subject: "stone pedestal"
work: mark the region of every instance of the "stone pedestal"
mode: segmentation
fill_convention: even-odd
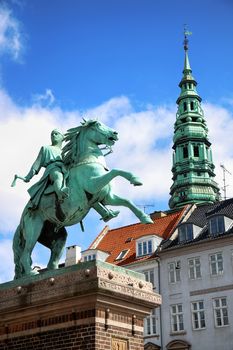
[[[98,261],[82,263],[55,271],[49,271],[28,279],[22,279],[0,285],[0,350],[22,349],[29,350],[65,349],[90,350],[143,350],[143,318],[149,314],[152,309],[161,303],[161,297],[153,292],[151,283],[145,281],[143,275],[122,268]]]

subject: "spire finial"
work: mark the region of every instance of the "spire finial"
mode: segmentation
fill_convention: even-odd
[[[191,33],[193,32],[188,31],[187,26],[187,24],[184,24],[184,43],[183,41],[184,45],[184,48],[185,52],[188,51],[188,36],[193,34]]]

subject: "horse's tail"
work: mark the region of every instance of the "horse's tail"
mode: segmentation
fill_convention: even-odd
[[[15,277],[13,278],[17,279],[21,277],[22,275],[23,270],[22,265],[20,261],[20,259],[24,250],[25,240],[23,236],[21,223],[20,223],[16,230],[13,240],[13,251],[14,255],[15,271]]]

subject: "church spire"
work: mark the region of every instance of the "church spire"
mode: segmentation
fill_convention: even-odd
[[[201,98],[198,94],[196,89],[197,83],[192,75],[192,71],[189,60],[188,53],[188,37],[191,33],[185,28],[184,35],[184,44],[185,58],[184,63],[183,76],[179,84],[181,90],[180,95],[177,100],[178,109],[176,117],[176,121],[174,127],[175,130],[173,139],[174,143],[173,150],[174,148],[172,174],[173,172],[173,184],[170,190],[171,197],[169,203],[170,208],[179,207],[189,203],[212,203],[219,200],[220,196],[218,185],[213,179],[215,177],[214,170],[214,165],[212,159],[211,144],[208,139],[208,131],[203,111],[201,105]]]

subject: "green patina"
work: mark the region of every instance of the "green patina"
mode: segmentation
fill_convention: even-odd
[[[181,92],[177,100],[178,108],[174,127],[173,164],[172,170],[173,176],[173,184],[170,189],[170,193],[171,197],[169,203],[170,208],[180,207],[190,203],[212,203],[220,200],[220,194],[218,185],[214,180],[214,167],[212,156],[211,144],[208,139],[208,130],[201,104],[201,99],[196,90],[197,83],[192,75],[192,71],[190,65],[188,55],[188,42],[186,34],[184,44],[185,53],[185,60],[182,80],[179,85]]]
[[[0,291],[10,288],[16,288],[19,286],[25,286],[30,284],[34,282],[40,281],[46,279],[52,278],[77,271],[98,268],[106,269],[110,271],[114,272],[133,278],[143,280],[145,281],[145,275],[141,273],[129,270],[121,267],[97,260],[85,262],[80,263],[67,267],[60,268],[55,270],[47,270],[47,269],[40,273],[32,276],[26,275],[20,279],[16,279],[12,281],[0,284]]]
[[[12,185],[14,187],[17,177],[27,182],[44,166],[45,172],[41,179],[29,189],[30,199],[23,212],[13,240],[13,247],[16,279],[26,276],[32,276],[37,272],[32,269],[32,262],[31,255],[37,241],[51,250],[50,259],[47,266],[47,270],[54,270],[58,268],[59,261],[66,243],[67,233],[65,227],[80,223],[93,207],[101,216],[105,222],[118,215],[119,211],[113,211],[105,206],[124,206],[131,210],[142,223],[153,223],[151,218],[129,200],[114,193],[111,182],[115,177],[122,177],[135,186],[143,185],[138,177],[131,173],[120,169],[108,169],[105,162],[102,145],[111,148],[118,139],[118,133],[97,120],[84,121],[80,126],[68,130],[65,137],[55,129],[52,133],[52,145],[43,147],[26,177],[16,175]],[[63,138],[66,144],[62,149]]]

